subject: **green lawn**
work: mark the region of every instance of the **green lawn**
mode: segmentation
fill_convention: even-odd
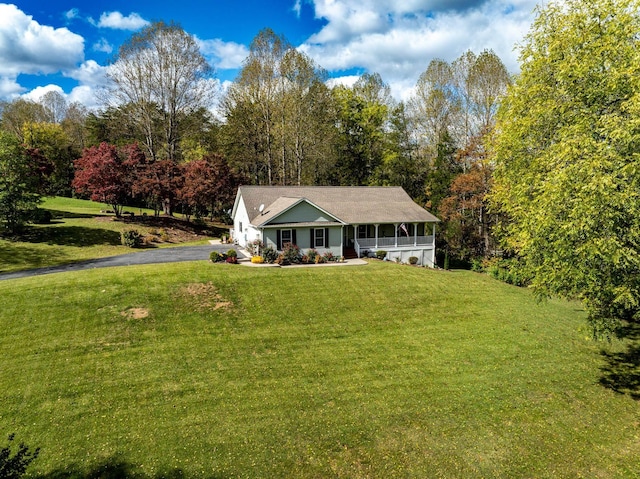
[[[104,213],[109,207],[103,204],[85,200],[57,197],[46,198],[41,207],[52,212],[55,220],[50,225],[32,225],[19,240],[0,239],[0,272],[6,272],[57,265],[96,258],[129,253],[137,251],[121,245],[120,234],[123,230],[135,229],[144,235],[155,238],[157,242],[151,243],[152,247],[167,247],[190,244],[202,244],[208,242],[209,237],[200,237],[176,238],[172,229],[155,227],[134,223],[114,220],[114,216]],[[135,208],[126,209],[138,215],[145,213],[152,216],[154,211]]]
[[[17,432],[17,439],[43,449],[30,471],[34,477],[129,477],[366,478],[422,477],[445,478],[626,478],[640,475],[639,404],[632,396],[640,392],[637,344],[631,340],[600,343],[591,341],[583,312],[573,303],[554,301],[538,304],[528,290],[511,287],[472,272],[443,272],[379,262],[359,267],[306,268],[256,268],[199,262],[129,268],[113,268],[0,282],[0,331],[0,433]]]

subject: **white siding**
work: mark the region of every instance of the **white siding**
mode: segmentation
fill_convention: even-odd
[[[236,243],[242,247],[246,247],[247,243],[255,239],[255,233],[250,227],[248,214],[242,197],[240,197],[235,214],[234,223],[234,233],[235,237],[233,238]]]

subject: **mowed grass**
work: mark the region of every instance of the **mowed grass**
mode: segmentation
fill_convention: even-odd
[[[17,240],[0,239],[0,272],[9,272],[57,265],[104,257],[130,253],[138,251],[122,245],[120,235],[122,231],[134,229],[145,235],[158,232],[160,228],[122,221],[114,221],[114,216],[104,213],[110,206],[90,201],[59,197],[45,199],[40,207],[51,211],[55,218],[50,225],[31,225],[22,237]],[[146,213],[152,216],[153,210],[126,208],[136,214]],[[180,243],[181,245],[206,243],[207,237],[200,240]],[[176,246],[174,242],[154,244],[154,247]]]
[[[472,272],[443,272],[379,262],[357,267],[307,268],[256,268],[201,262],[127,268],[115,268],[0,282],[0,432],[16,432],[18,439],[43,449],[30,470],[31,477],[117,477],[378,478],[413,477],[446,478],[626,478],[640,475],[639,403],[628,394],[619,394],[600,384],[606,375],[610,387],[623,386],[635,370],[613,373],[600,348],[622,355],[633,344],[591,342],[583,312],[573,303],[554,301],[537,303],[528,290],[511,287]]]

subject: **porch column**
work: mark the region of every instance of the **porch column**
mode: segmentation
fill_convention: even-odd
[[[436,265],[436,247],[435,240],[436,226],[435,221],[432,226],[432,242],[431,259],[433,267],[437,266]]]
[[[357,257],[360,258],[360,249],[358,241],[358,224],[353,224],[355,225],[352,225],[354,229],[354,246],[356,250]]]
[[[397,249],[398,243],[398,236],[397,232],[398,228],[398,224],[396,223],[394,223],[394,247],[396,247]]]
[[[417,236],[418,228],[417,230],[418,223],[413,223],[414,227],[414,247],[417,246]]]
[[[341,233],[340,246],[341,256],[345,257],[344,256],[344,225],[342,225],[341,228]]]
[[[375,224],[375,247],[377,250],[378,246],[378,234],[379,224]]]

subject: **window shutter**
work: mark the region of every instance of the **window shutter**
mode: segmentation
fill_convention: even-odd
[[[325,228],[324,231],[324,246],[325,248],[329,248],[329,228]]]
[[[282,250],[282,249],[281,230],[277,230],[277,242],[276,240],[277,246],[277,250]]]
[[[310,228],[310,248],[315,248],[315,230],[312,228]]]
[[[292,244],[297,245],[296,232],[296,231],[294,228],[292,231]]]

